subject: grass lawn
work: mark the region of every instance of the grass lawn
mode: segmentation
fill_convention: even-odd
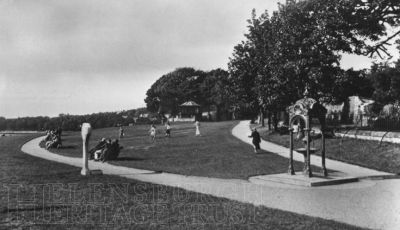
[[[85,177],[80,175],[80,168],[70,166],[45,160],[28,155],[20,151],[20,146],[34,136],[0,137],[0,183],[0,229],[170,229],[338,229],[361,229],[352,226],[332,221],[247,204],[186,191],[181,189],[150,184],[113,176],[103,175]]]
[[[246,179],[251,176],[263,174],[287,173],[288,163],[287,159],[272,153],[264,152],[258,154],[254,154],[252,146],[244,143],[231,134],[231,130],[239,122],[235,121],[229,121],[225,122],[217,122],[201,123],[201,137],[195,137],[195,128],[193,123],[176,123],[172,124],[172,134],[170,138],[164,137],[164,126],[158,126],[158,134],[156,142],[152,143],[148,135],[149,126],[143,125],[125,128],[125,136],[119,143],[124,147],[118,159],[109,163],[123,166],[188,175],[213,177],[224,178],[235,178]],[[65,133],[62,138],[64,147],[61,149],[51,149],[52,152],[74,157],[82,157],[82,152],[80,132],[74,133]],[[114,138],[118,138],[118,128],[107,128],[93,131],[93,135],[91,139],[90,146],[94,146],[102,137]],[[295,168],[301,171],[302,167],[302,163],[296,161]],[[318,170],[315,166],[314,170]]]
[[[349,138],[334,137],[326,139],[326,157],[332,159],[350,163],[369,168],[396,174],[400,173],[400,145],[398,144],[389,143],[376,141],[364,140]],[[289,135],[281,135],[273,131],[269,131],[265,128],[259,128],[258,130],[263,139],[289,148]],[[321,139],[317,139],[310,144],[320,150],[321,143]],[[295,142],[295,148],[303,147],[301,142]],[[328,169],[329,165],[327,165]]]

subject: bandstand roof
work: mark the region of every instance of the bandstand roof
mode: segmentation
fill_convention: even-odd
[[[184,103],[179,106],[186,107],[199,107],[201,106],[193,101],[188,101]]]

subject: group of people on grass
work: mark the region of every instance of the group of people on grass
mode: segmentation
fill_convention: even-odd
[[[89,159],[97,161],[101,161],[104,162],[110,160],[116,160],[122,148],[119,144],[119,140],[117,139],[113,140],[104,138],[102,138],[97,144],[96,146],[89,150]],[[53,148],[57,148],[61,147],[61,135],[62,131],[60,127],[56,129],[47,131],[46,136],[44,140],[46,149]],[[152,124],[149,131],[151,141],[155,142],[157,133],[156,126]],[[169,121],[165,123],[165,137],[171,137],[171,125]],[[196,120],[195,124],[196,130],[195,135],[200,137],[200,122]],[[122,125],[119,129],[119,139],[123,138],[125,135]]]
[[[254,151],[255,153],[259,153],[260,149],[261,138],[256,128],[253,128],[251,134],[250,136],[249,134],[249,138],[252,138],[252,142],[254,146]],[[153,123],[149,131],[152,142],[154,142],[156,137],[156,127]],[[169,122],[167,122],[165,126],[166,126],[165,136],[168,137],[172,136],[171,135],[171,127]],[[196,130],[195,135],[197,136],[201,136],[200,131],[200,123],[201,122],[197,121],[195,123]]]
[[[154,124],[152,124],[149,131],[151,141],[153,142],[155,141],[157,132],[156,127]],[[166,122],[165,127],[165,137],[171,137],[171,126],[169,122]]]
[[[152,142],[154,142],[156,138],[156,132],[157,134],[156,126],[153,124],[152,124],[149,131],[150,135],[150,138]],[[169,122],[169,121],[165,123],[165,137],[171,137],[171,126]],[[201,122],[197,121],[195,123],[196,130],[195,135],[197,136],[201,136],[200,131],[200,123]]]
[[[60,127],[56,129],[48,130],[46,133],[46,137],[44,138],[45,146],[46,149],[53,148],[59,148],[62,146],[61,133],[62,135],[62,130]]]
[[[118,139],[113,140],[104,138],[102,138],[97,145],[93,148],[89,150],[89,159],[91,160],[100,161],[104,162],[109,160],[113,160],[117,159],[120,152],[120,151],[123,147],[119,145],[119,143]]]
[[[118,138],[114,140],[102,138],[95,147],[89,150],[89,159],[104,162],[110,160],[116,160],[122,148],[119,144]],[[50,130],[48,131],[44,140],[46,149],[53,148],[60,148],[62,144],[61,139],[61,135],[62,131],[60,127],[56,129]],[[251,134],[248,138],[252,138],[252,142],[254,146],[254,152],[258,153],[260,149],[261,137],[256,128],[253,128]],[[155,142],[157,133],[156,126],[152,124],[149,131],[151,141]],[[171,137],[171,126],[169,122],[165,122],[165,137]],[[196,136],[200,136],[200,122],[196,120],[195,125],[196,129],[195,134]],[[121,126],[119,129],[119,138],[125,137],[124,130]]]

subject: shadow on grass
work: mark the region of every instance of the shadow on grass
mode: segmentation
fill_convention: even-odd
[[[68,146],[62,146],[58,148],[60,149],[73,149],[77,148],[77,146],[71,145],[66,145]]]
[[[142,161],[147,160],[143,158],[131,157],[119,157],[116,159],[112,161]]]
[[[264,155],[273,154],[271,152],[265,151],[260,151],[257,153],[253,153],[257,156],[260,155]]]

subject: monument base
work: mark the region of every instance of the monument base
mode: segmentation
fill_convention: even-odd
[[[357,182],[358,178],[349,176],[342,173],[336,172],[332,172],[326,177],[321,173],[317,172],[313,172],[313,177],[308,177],[303,175],[303,172],[296,172],[295,176],[287,173],[267,175],[256,176],[249,178],[249,181],[256,184],[268,184],[272,182],[275,183],[279,183],[293,185],[310,187],[321,186],[334,185],[346,183]]]
[[[85,176],[92,175],[101,175],[103,174],[101,170],[95,169],[97,170],[82,169],[81,171],[81,175]]]
[[[90,175],[90,170],[88,169],[82,169],[81,171],[81,175],[85,176]]]

